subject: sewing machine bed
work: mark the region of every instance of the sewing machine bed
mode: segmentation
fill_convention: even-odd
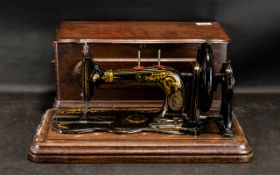
[[[58,108],[54,108],[47,111],[44,115],[38,128],[29,152],[29,160],[36,162],[83,163],[149,163],[153,162],[162,163],[180,163],[189,162],[193,163],[200,162],[247,162],[251,160],[253,155],[252,150],[235,115],[233,113],[233,127],[236,135],[232,138],[222,137],[217,126],[219,126],[213,121],[209,121],[205,129],[208,131],[197,135],[183,134],[167,134],[151,132],[140,132],[132,134],[117,134],[105,132],[93,132],[81,134],[63,134],[54,131],[51,124]]]

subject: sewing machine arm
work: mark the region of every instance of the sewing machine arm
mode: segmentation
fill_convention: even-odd
[[[220,112],[221,116],[221,130],[223,136],[233,136],[232,125],[232,102],[234,83],[233,73],[230,63],[224,63],[220,73],[214,73],[213,62],[213,54],[210,45],[206,43],[202,43],[198,50],[197,59],[193,64],[192,72],[182,72],[180,73],[171,68],[159,69],[151,68],[147,68],[140,70],[129,69],[123,70],[115,70],[103,71],[98,64],[97,65],[86,50],[84,53],[82,64],[82,80],[83,100],[88,101],[100,83],[128,83],[132,85],[138,85],[143,84],[153,86],[159,86],[165,93],[165,99],[159,117],[156,117],[155,120],[161,119],[165,119],[167,113],[181,113],[185,126],[192,127],[196,127],[200,125],[200,112],[207,112],[210,110],[213,98],[213,93],[217,88],[218,84],[221,84],[222,95],[221,100],[221,107]]]

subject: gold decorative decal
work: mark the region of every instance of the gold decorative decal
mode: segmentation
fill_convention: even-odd
[[[159,83],[163,85],[164,90],[167,96],[173,93],[178,91],[182,86],[180,82],[181,81],[176,81],[176,76],[173,72],[169,71],[164,71],[160,72],[153,72],[151,76],[145,77],[146,82],[147,81],[151,81]]]
[[[70,108],[70,107],[68,108],[63,108],[57,111],[56,114],[57,115],[77,115],[82,114],[84,109],[81,107],[74,107]],[[90,108],[89,111],[91,113],[93,113],[97,111],[96,109]]]
[[[107,70],[101,78],[106,82],[113,82],[114,78],[114,74],[112,70],[109,70],[108,72]]]
[[[168,101],[168,103],[170,107],[173,111],[180,111],[182,109],[183,105],[183,99],[182,95],[180,91],[176,92],[174,94],[170,95],[170,97]]]
[[[92,81],[95,83],[100,77],[98,73],[95,73],[92,77]]]
[[[136,114],[129,115],[125,120],[126,123],[135,124],[143,123],[147,121],[149,119],[143,115],[139,114],[136,113]]]
[[[83,110],[82,108],[66,108],[68,109],[63,109],[56,112],[57,115],[63,115],[76,114],[80,114],[84,111]]]
[[[58,124],[58,127],[64,129],[68,129],[68,127],[63,124]]]

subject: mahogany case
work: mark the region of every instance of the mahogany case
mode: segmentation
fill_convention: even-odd
[[[194,135],[174,135],[154,133],[140,133],[128,135],[104,133],[100,132],[84,134],[63,134],[55,133],[50,127],[53,114],[59,108],[82,107],[81,88],[74,74],[77,64],[81,61],[83,44],[88,43],[93,59],[104,69],[113,69],[130,68],[137,65],[137,52],[141,49],[141,66],[151,66],[157,64],[157,50],[161,49],[161,64],[172,67],[178,71],[187,72],[191,70],[191,62],[195,60],[199,44],[206,42],[210,44],[213,51],[214,72],[220,72],[223,63],[227,62],[227,50],[230,39],[221,26],[215,22],[170,22],[116,21],[99,22],[95,21],[67,21],[61,23],[57,30],[53,43],[55,54],[54,60],[55,64],[57,87],[57,94],[53,109],[48,110],[44,115],[35,136],[29,152],[29,160],[36,162],[61,162],[74,163],[93,162],[97,163],[116,162],[147,162],[157,162],[161,163],[172,162],[249,162],[252,158],[252,150],[235,116],[233,122],[236,135],[232,138],[225,138],[220,135],[217,127],[211,122],[207,127],[208,134]],[[92,97],[89,107],[108,109],[118,108],[141,109],[153,109],[162,107],[164,94],[160,89],[143,86],[137,88],[128,85],[114,86],[106,84],[99,87]],[[212,104],[210,113],[215,114],[219,113],[221,94],[219,85]]]

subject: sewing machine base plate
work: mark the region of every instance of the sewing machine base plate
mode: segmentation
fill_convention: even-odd
[[[83,134],[93,132],[107,132],[117,134],[132,134],[142,132],[153,132],[169,134],[195,134],[199,133],[208,132],[203,130],[202,123],[210,122],[208,120],[216,120],[217,122],[217,117],[208,117],[202,121],[200,126],[190,126],[192,125],[185,126],[181,114],[172,114],[166,113],[164,118],[159,118],[160,112],[159,110],[136,110],[110,110],[96,110],[90,109],[87,113],[86,117],[84,117],[83,110],[82,108],[74,108],[75,110],[70,109],[66,108],[61,109],[56,111],[53,117],[52,124],[52,129],[58,133],[69,134]]]
[[[214,122],[209,122],[204,130],[205,132],[197,135],[185,134],[167,134],[151,132],[141,132],[130,134],[117,134],[105,132],[73,133],[64,134],[54,131],[51,124],[58,109],[54,108],[47,111],[44,115],[38,128],[29,152],[29,160],[36,162],[72,163],[194,163],[227,162],[247,162],[251,160],[253,156],[252,149],[247,140],[234,114],[233,117],[233,124],[235,136],[231,138],[227,137],[222,137],[216,123]]]

